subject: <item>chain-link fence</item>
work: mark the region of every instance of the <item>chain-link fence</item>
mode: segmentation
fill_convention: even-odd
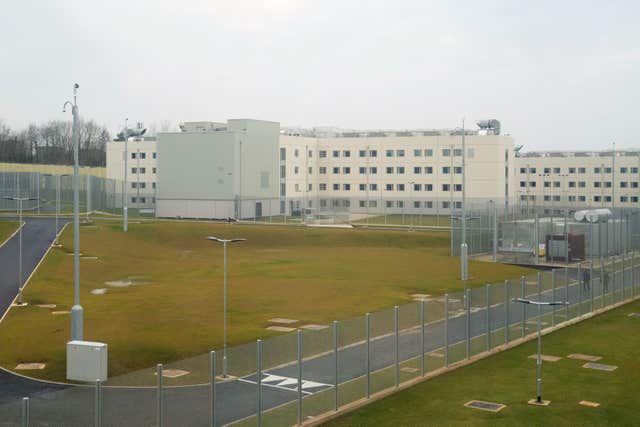
[[[83,386],[50,385],[22,400],[0,403],[3,426],[23,425],[27,417],[31,425],[104,426],[129,425],[147,426],[248,425],[283,426],[299,424],[356,402],[364,402],[380,393],[392,391],[407,382],[501,348],[506,344],[534,337],[538,329],[556,326],[603,308],[636,298],[639,291],[640,257],[634,252],[593,260],[459,292],[412,302],[401,306],[326,325],[318,325],[227,349],[227,372],[223,372],[223,351],[190,358],[112,378],[106,382]],[[563,305],[536,306],[520,303],[516,298],[547,302],[559,302]]]

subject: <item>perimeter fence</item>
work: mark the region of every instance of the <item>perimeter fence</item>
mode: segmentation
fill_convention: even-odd
[[[150,426],[211,426],[230,425],[287,426],[311,422],[356,402],[362,404],[382,393],[392,392],[402,386],[458,366],[470,359],[505,349],[534,337],[538,327],[546,329],[561,326],[638,297],[640,277],[640,256],[633,252],[582,263],[441,296],[424,296],[419,300],[389,309],[323,325],[305,325],[293,332],[229,348],[226,352],[227,372],[222,372],[224,351],[217,351],[111,378],[107,382],[81,386],[48,385],[44,391],[35,392],[23,400],[0,400],[0,425],[118,426],[123,425]],[[514,298],[566,302],[566,306],[529,306],[516,302]]]

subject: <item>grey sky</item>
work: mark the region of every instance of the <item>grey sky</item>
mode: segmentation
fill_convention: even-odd
[[[126,118],[148,124],[155,121],[219,120],[247,117],[280,121],[284,125],[386,128],[458,126],[463,115],[469,122],[484,118],[497,118],[525,149],[598,149],[616,141],[619,146],[638,146],[634,123],[640,104],[640,1],[432,1],[273,0],[187,1],[169,0],[127,1],[53,0],[4,2],[0,23],[0,117],[13,127],[63,117],[61,103],[70,96],[73,81],[81,84],[79,102],[82,116],[93,118],[116,132]]]

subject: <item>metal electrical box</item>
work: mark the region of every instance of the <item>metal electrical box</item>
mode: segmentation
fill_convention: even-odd
[[[67,379],[79,381],[94,382],[97,380],[107,381],[108,350],[107,344],[98,342],[82,341],[69,341],[67,344]]]

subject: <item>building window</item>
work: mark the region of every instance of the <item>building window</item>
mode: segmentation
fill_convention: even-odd
[[[601,196],[594,196],[594,202],[600,202],[601,200]]]
[[[425,152],[425,156],[430,157],[434,156],[433,155],[433,149],[426,149]]]
[[[340,172],[340,168],[338,167],[333,167],[333,174],[339,174]]]
[[[393,191],[393,184],[386,184],[385,186],[385,190],[388,191]]]
[[[152,153],[152,158],[155,159],[157,158],[157,153],[155,152]]]
[[[461,157],[462,155],[462,149],[458,148],[457,148],[455,149],[454,150],[454,157]]]
[[[421,174],[422,168],[418,166],[414,167],[414,174]]]
[[[431,184],[425,184],[424,189],[425,187],[425,191],[433,191],[433,185]]]
[[[638,188],[638,183],[637,181],[633,181],[631,182],[630,183],[630,187],[633,188]]]
[[[442,174],[449,174],[450,172],[450,167],[446,166],[444,167],[442,167]]]
[[[628,202],[628,197],[626,196],[620,196],[620,202]]]
[[[578,173],[581,174],[585,174],[586,172],[586,168],[584,167],[579,167],[578,169]]]
[[[319,190],[322,191],[326,191],[327,189],[327,184],[325,183],[320,183],[319,186]]]
[[[280,186],[280,191],[282,197],[286,196],[286,185],[285,183],[281,183]],[[285,210],[281,208],[281,211]]]
[[[571,202],[575,202],[577,198],[576,197],[575,195],[569,195],[568,197],[568,201]]]
[[[393,167],[386,167],[386,173],[389,174],[393,174]]]
[[[551,168],[547,167],[544,168],[544,173],[547,174],[551,173]]]
[[[611,188],[612,186],[612,182],[608,181],[606,182],[604,182],[604,187],[607,188]]]
[[[421,157],[422,155],[422,150],[420,149],[415,149],[413,150],[414,152],[414,157]]]
[[[359,167],[359,173],[362,174],[366,174],[366,167]]]
[[[286,148],[280,148],[280,160],[282,161],[286,161]]]
[[[561,172],[561,168],[557,167],[554,167],[553,169],[554,173],[559,174]]]
[[[396,172],[399,174],[404,174],[405,172],[405,168],[402,166],[400,166],[396,168]]]
[[[443,209],[448,209],[450,206],[450,202],[446,201],[442,201],[441,205]]]
[[[338,158],[340,153],[339,150],[333,150],[332,154],[334,158]]]
[[[442,184],[442,191],[445,192],[449,192],[450,190],[450,184]]]
[[[553,183],[553,187],[556,188],[560,188],[561,184],[560,181],[554,181]]]
[[[594,188],[601,188],[601,182],[597,181],[596,181],[592,184],[594,184]]]
[[[294,174],[298,174],[299,172],[299,168],[300,167],[296,166],[294,168]]]
[[[525,188],[526,186],[526,182],[524,181],[520,181],[520,186],[521,188]]]
[[[576,173],[576,169],[575,167],[571,167],[568,169],[569,173],[570,174],[574,174]]]
[[[137,174],[137,168],[135,167],[131,169],[131,173],[133,174]]]
[[[586,182],[584,181],[579,181],[578,183],[578,187],[581,188],[586,188]]]
[[[369,203],[369,207],[376,208],[377,206],[377,201],[373,200],[370,200]]]
[[[145,167],[141,167],[140,169],[139,167],[139,172],[140,174],[144,174],[146,173],[146,169]]]
[[[156,182],[153,182],[152,184],[152,188],[155,189],[156,189]]]
[[[392,150],[386,150],[386,157],[393,157],[394,153],[394,151]]]
[[[131,203],[137,203],[137,197],[131,197]]]
[[[631,196],[631,202],[634,203],[638,203],[638,196]]]
[[[601,168],[599,167],[595,167],[594,169],[594,173],[596,173],[596,174],[601,172]]]
[[[343,190],[346,191],[350,191],[351,189],[351,184],[343,184]]]
[[[630,169],[630,173],[637,174],[638,172],[638,167],[631,167]]]
[[[454,173],[457,174],[461,174],[462,172],[462,167],[460,166],[455,166],[454,169]]]
[[[530,169],[530,173],[534,174],[536,173],[536,169],[537,168],[533,167],[531,168]]]
[[[458,192],[462,191],[462,184],[454,184],[454,191]]]
[[[442,151],[442,156],[445,157],[449,157],[451,152],[451,150],[447,148],[443,148]]]
[[[433,167],[429,166],[428,166],[424,168],[424,173],[427,174],[432,174],[433,172]]]
[[[575,188],[576,186],[576,182],[574,181],[569,181],[569,188]]]
[[[396,204],[398,208],[404,208],[404,201],[397,201]]]
[[[605,196],[605,202],[610,202],[612,201],[612,197],[610,196]]]
[[[132,189],[136,189],[137,187],[137,182],[131,182],[131,187]]]
[[[397,184],[396,187],[397,191],[405,191],[405,184]]]
[[[416,183],[414,183],[413,186],[413,190],[416,191],[421,191],[422,189],[422,184]]]
[[[377,167],[370,167],[370,174],[377,174]]]
[[[359,157],[366,157],[366,150],[359,150]]]
[[[294,186],[295,192],[299,192],[300,190],[299,184],[297,182]]]
[[[156,167],[152,167],[152,174],[156,174],[157,169]]]
[[[360,200],[359,203],[359,207],[363,208],[366,207],[366,201],[362,200]]]
[[[335,191],[339,191],[340,187],[340,185],[336,183],[334,183],[333,186],[333,190]]]
[[[370,150],[369,152],[369,156],[372,157],[377,157],[377,150]]]
[[[370,191],[377,191],[378,189],[377,184],[373,183],[371,184],[370,185]]]
[[[536,185],[537,185],[535,181],[531,181],[530,183],[529,181],[529,187],[536,187]]]
[[[350,157],[350,151],[348,150],[344,150],[343,153],[343,157]]]
[[[414,201],[414,208],[418,208],[422,207],[419,205],[421,205],[420,201]]]
[[[319,153],[319,157],[322,158],[326,158],[327,156],[327,151],[325,150],[320,150]]]
[[[521,174],[525,174],[527,173],[527,169],[525,168],[520,168],[520,172]]]
[[[294,151],[294,157],[297,157],[295,158],[299,157],[299,151],[300,150],[296,149]]]
[[[388,208],[392,208],[393,206],[393,201],[386,201],[386,207]]]
[[[628,188],[628,183],[623,181],[624,182],[620,182],[620,188]]]
[[[131,159],[136,159],[137,155],[137,154],[136,152],[132,152],[131,155]]]
[[[620,173],[624,174],[628,172],[628,168],[626,167],[620,167]]]
[[[308,150],[308,157],[311,158],[313,157],[313,152],[312,150]]]
[[[404,157],[405,153],[405,151],[403,150],[396,150],[396,156],[399,157]]]
[[[327,168],[325,167],[319,167],[319,174],[326,174]]]
[[[350,167],[343,167],[343,174],[350,174]]]
[[[425,204],[425,208],[432,209],[433,207],[433,202],[431,201],[426,201]]]
[[[578,196],[578,201],[581,202],[586,202],[586,196]]]
[[[605,167],[604,170],[604,172],[608,174],[612,173],[612,168],[610,167]]]
[[[366,191],[366,184],[359,184],[359,190],[362,191]]]
[[[313,174],[313,169],[312,167],[308,167],[308,174],[311,175]]]

